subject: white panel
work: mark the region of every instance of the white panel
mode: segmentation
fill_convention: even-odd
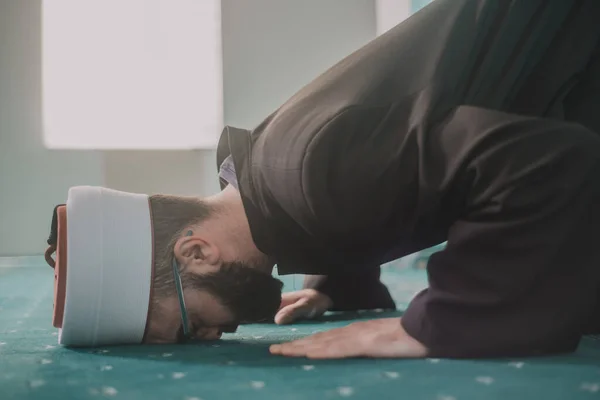
[[[377,35],[380,35],[392,28],[410,16],[411,14],[412,0],[376,0]]]
[[[44,136],[46,145],[50,148],[83,149],[182,149],[215,147],[223,126],[222,69],[220,0],[46,0],[43,4],[43,72]]]
[[[223,27],[225,118],[227,124],[249,129],[254,128],[299,90],[337,62],[375,38],[376,26],[374,0],[223,0]]]
[[[0,256],[40,255],[44,252],[54,206],[65,202],[69,187],[77,185],[103,185],[102,153],[94,151],[49,151],[43,144],[41,98],[41,0],[11,1],[0,0],[0,222]],[[0,398],[6,398],[0,393]]]

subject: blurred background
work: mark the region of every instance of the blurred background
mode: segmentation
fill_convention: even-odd
[[[425,6],[429,0],[0,0],[0,256],[42,255],[54,205],[65,202],[68,188],[77,185],[98,185],[131,192],[206,196],[219,191],[214,147],[224,125],[252,129],[294,93],[333,64]]]

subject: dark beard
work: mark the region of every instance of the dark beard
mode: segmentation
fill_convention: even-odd
[[[189,288],[197,290],[205,290],[213,295],[225,306],[230,310],[236,319],[236,323],[247,323],[272,321],[280,306],[283,283],[268,273],[263,272],[239,262],[224,263],[216,272],[201,275],[184,273],[182,277],[184,288]]]

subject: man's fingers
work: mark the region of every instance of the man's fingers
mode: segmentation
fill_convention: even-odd
[[[292,304],[288,305],[283,308],[276,314],[275,319],[275,324],[285,324],[290,323],[299,318],[306,317],[310,317],[311,313],[314,314],[313,310],[314,306],[312,305],[310,300],[306,298],[301,298]]]
[[[305,298],[301,298],[295,302],[282,308],[275,316],[275,324],[287,324],[292,322],[298,318],[302,317],[306,310],[310,308],[309,300]]]
[[[287,293],[283,293],[282,295],[279,309],[282,310],[283,308],[293,304],[297,301],[303,297],[300,292],[291,292]]]
[[[299,300],[305,297],[307,297],[300,291],[294,291],[296,292],[291,292],[283,293],[281,298],[280,309],[282,309],[285,307],[293,304]]]
[[[306,298],[311,299],[315,298],[319,293],[311,289],[304,289],[296,291],[283,293],[281,298],[280,309],[281,309],[289,305],[293,304],[299,300]]]
[[[287,324],[301,318],[306,318],[310,319],[323,314],[331,304],[331,300],[326,296],[312,289],[306,289],[302,290],[283,294],[279,309],[275,317],[276,324]]]
[[[428,349],[416,339],[410,336],[403,328],[398,318],[386,318],[388,319],[373,320],[354,323],[347,326],[320,333],[286,343],[272,345],[269,350],[271,354],[292,357],[306,357],[312,359],[327,359],[357,357],[395,358],[422,358],[428,355]]]
[[[272,345],[270,349],[271,354],[292,357],[307,357],[313,359],[322,359],[354,357],[363,355],[362,340],[351,334],[351,332],[342,328],[332,330],[323,332],[290,342]]]

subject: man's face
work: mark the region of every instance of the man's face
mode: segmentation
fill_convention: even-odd
[[[216,296],[204,290],[196,290],[186,289],[185,293],[187,313],[190,324],[190,331],[194,337],[200,340],[218,340],[224,331],[237,329],[237,324],[231,311],[219,301]],[[160,316],[151,320],[147,337],[147,341],[153,343],[178,343],[182,341],[183,335],[182,323],[179,302],[175,295],[161,300],[161,307]]]
[[[269,273],[263,272],[255,267],[236,262],[223,265],[209,272],[199,273],[183,273],[182,278],[186,307],[189,323],[189,330],[195,340],[215,340],[220,338],[223,333],[235,332],[239,323],[258,322],[271,319],[280,305],[282,284]],[[146,341],[152,343],[176,343],[181,341],[183,337],[180,306],[177,296],[173,295],[160,299],[160,310],[149,322],[149,328]]]

